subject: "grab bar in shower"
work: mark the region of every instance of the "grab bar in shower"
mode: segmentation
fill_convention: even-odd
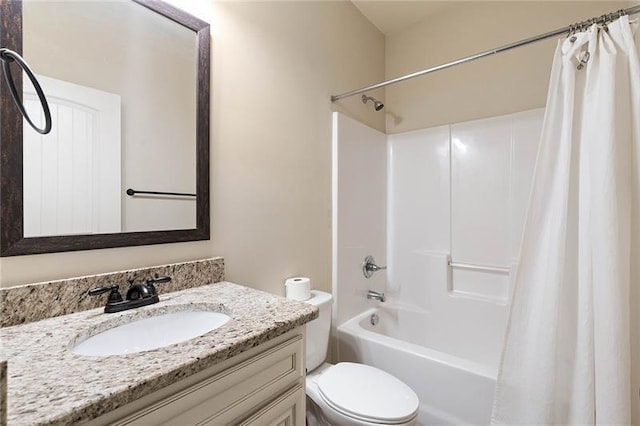
[[[510,268],[491,266],[470,264],[454,262],[450,260],[448,262],[448,267],[455,268],[471,270],[476,270],[490,272],[494,272],[504,274],[510,274]]]

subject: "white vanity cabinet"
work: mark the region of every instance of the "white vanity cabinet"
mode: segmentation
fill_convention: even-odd
[[[305,369],[304,344],[305,332],[302,326],[249,350],[132,402],[91,421],[89,425],[254,425],[286,425],[305,425]]]

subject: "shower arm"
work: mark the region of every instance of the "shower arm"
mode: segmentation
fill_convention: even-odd
[[[331,96],[331,101],[335,102],[341,99],[360,94],[390,85],[452,67],[516,48],[534,43],[566,33],[570,35],[577,31],[583,30],[594,24],[601,24],[605,25],[622,16],[640,13],[640,4],[626,9],[624,9],[574,24],[552,31],[489,50],[444,64],[422,70],[365,87],[340,94]]]

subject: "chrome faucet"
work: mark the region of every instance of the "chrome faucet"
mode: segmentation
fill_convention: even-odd
[[[374,300],[376,300],[380,302],[385,302],[385,296],[383,292],[379,292],[371,290],[368,290],[367,295],[367,299]]]
[[[368,255],[365,259],[362,265],[362,270],[365,277],[366,278],[370,278],[374,273],[375,272],[382,270],[386,270],[388,268],[385,266],[379,266],[375,264],[375,261],[373,257],[373,256]]]

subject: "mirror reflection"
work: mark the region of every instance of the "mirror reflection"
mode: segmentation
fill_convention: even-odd
[[[192,196],[168,195],[127,195],[127,190],[196,194],[196,87],[197,67],[196,34],[191,30],[134,2],[112,1],[24,1],[23,6],[23,53],[36,73],[49,102],[53,123],[51,134],[43,136],[24,124],[24,237],[186,229],[196,228],[196,198]],[[26,108],[32,117],[38,117],[40,107],[32,87],[24,79],[24,97]]]

